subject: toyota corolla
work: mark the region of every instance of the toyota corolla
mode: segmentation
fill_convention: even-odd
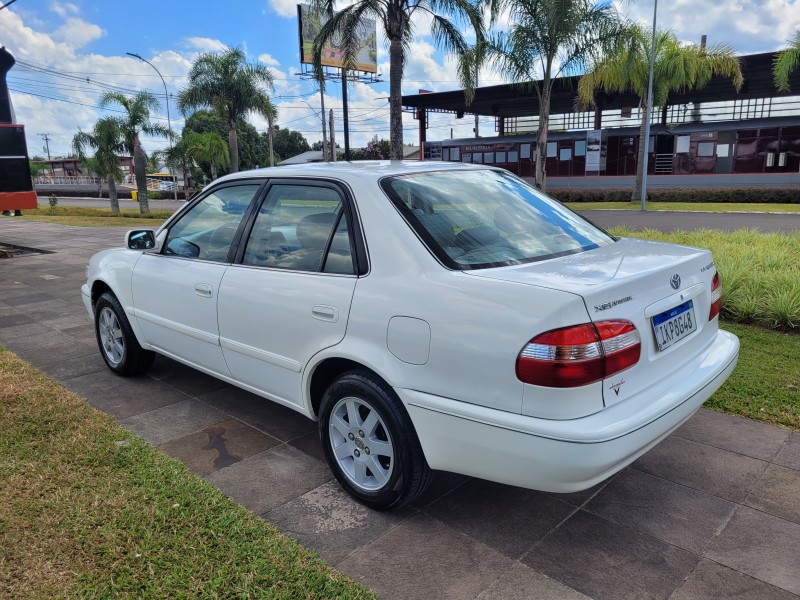
[[[718,327],[723,290],[709,250],[611,236],[511,174],[498,169],[463,164],[365,162],[246,171],[218,179],[157,230],[129,231],[123,248],[102,251],[91,259],[82,292],[106,365],[121,376],[145,373],[157,352],[317,420],[326,459],[341,486],[365,505],[385,510],[407,504],[427,486],[433,470],[445,470],[517,486],[556,492],[573,492],[593,486],[629,464],[686,421],[732,372],[738,357],[739,339]]]

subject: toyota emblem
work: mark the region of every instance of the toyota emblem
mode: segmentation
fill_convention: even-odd
[[[671,277],[670,282],[672,288],[677,290],[680,287],[681,283],[681,279],[679,275],[680,274],[675,274]]]

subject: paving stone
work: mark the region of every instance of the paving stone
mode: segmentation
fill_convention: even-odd
[[[186,394],[159,382],[140,379],[145,382],[137,387],[109,390],[104,393],[96,393],[89,396],[84,396],[92,406],[120,420],[139,415],[164,407],[180,403],[190,399]]]
[[[626,469],[586,505],[586,510],[606,519],[652,536],[696,554],[701,554],[721,527],[734,511],[735,504],[708,494],[632,469]]]
[[[76,357],[86,357],[92,355],[99,355],[97,344],[89,344],[81,342],[73,342],[66,344],[62,344],[41,348],[36,348],[25,350],[21,350],[17,353],[20,358],[29,362],[36,367],[40,368],[45,365]]]
[[[20,295],[7,298],[4,299],[5,304],[12,306],[22,306],[45,301],[53,299],[51,295],[43,293],[37,291],[29,294]]]
[[[63,331],[64,330],[81,327],[94,334],[93,328],[88,316],[85,312],[79,316],[65,316],[55,319],[42,320],[41,323],[54,329]]]
[[[13,340],[38,335],[44,336],[54,330],[38,322],[32,320],[32,322],[10,326],[0,329],[0,341],[7,343]]]
[[[123,377],[115,374],[107,368],[103,370],[60,381],[62,385],[77,394],[90,399],[101,398],[116,394],[126,389],[135,388],[145,385],[150,381],[147,377]]]
[[[800,524],[800,471],[772,464],[768,467],[762,477],[745,502],[746,505],[793,522]],[[800,570],[800,557],[798,557],[798,567]]]
[[[108,369],[99,352],[94,352],[87,355],[71,358],[39,366],[39,369],[53,379],[60,381],[92,373],[104,371]]]
[[[570,493],[554,493],[548,492],[548,495],[567,503],[577,507],[581,507],[611,482],[617,475],[615,474],[608,479],[586,490]]]
[[[16,312],[6,315],[0,316],[0,328],[7,328],[22,325],[30,324],[36,322],[31,317],[22,313]]]
[[[681,588],[672,596],[669,600],[728,600],[732,599],[775,600],[797,600],[797,596],[742,573],[709,560],[703,559]]]
[[[376,539],[416,513],[407,508],[386,512],[371,510],[352,499],[335,481],[330,481],[266,513],[265,518],[301,544],[317,552],[324,561],[335,566],[355,551]]]
[[[435,471],[431,482],[428,488],[416,499],[410,505],[411,507],[420,510],[434,502],[442,498],[470,480],[471,478],[464,475],[440,471]]]
[[[756,483],[761,474],[767,466],[766,462],[675,436],[671,436],[633,463],[633,467],[644,472],[736,502],[741,502]]]
[[[699,561],[699,557],[655,538],[603,519],[583,510],[579,511],[536,546],[522,561],[526,565],[593,598],[621,600],[627,599],[658,598],[666,599],[682,583]]]
[[[196,370],[187,367],[186,371],[182,370],[170,376],[164,377],[163,381],[193,397],[198,397],[203,394],[219,389],[229,387],[229,384],[221,380]]]
[[[701,408],[691,419],[676,431],[675,435],[711,446],[763,460],[770,460],[776,453],[790,434],[789,430],[739,417]]]
[[[314,459],[286,444],[281,444],[266,451],[208,475],[204,478],[222,490],[227,495],[256,514],[262,514],[306,493],[328,481],[333,477],[326,464]]]
[[[800,561],[800,525],[747,507],[740,507],[718,538],[704,554],[707,558],[752,576],[787,591],[800,595]]]
[[[67,344],[75,340],[72,337],[63,333],[47,328],[47,332],[39,333],[22,337],[18,337],[10,340],[3,339],[3,332],[8,330],[0,330],[0,342],[15,353],[24,350]],[[34,327],[32,325],[21,327]]]
[[[317,431],[317,423],[293,410],[251,393],[233,386],[226,386],[221,389],[217,389],[198,396],[203,401],[282,441],[289,441],[309,433]],[[170,384],[173,379],[166,379]]]
[[[588,597],[562,584],[519,563],[517,563],[478,596],[476,600],[589,600]]]
[[[800,433],[794,431],[773,460],[773,462],[782,466],[798,470],[800,470]]]
[[[288,442],[291,445],[301,451],[318,460],[325,462],[326,460],[319,435],[319,431],[315,430],[311,432],[295,438]]]
[[[183,463],[196,474],[203,476],[236,463],[244,459],[264,451],[280,443],[278,440],[255,430],[234,419],[229,419],[182,438],[165,442],[157,446],[160,450]]]
[[[517,559],[573,512],[576,508],[542,492],[504,485],[477,479],[473,479],[426,508],[425,512],[470,537],[512,558]],[[501,505],[503,510],[497,510]]]
[[[510,559],[476,541],[466,537],[427,515],[418,514],[356,552],[336,566],[340,571],[373,590],[384,600],[400,599],[409,600],[434,598],[438,600],[474,598],[514,564]]]
[[[153,445],[158,445],[170,440],[180,438],[222,421],[226,420],[227,416],[206,404],[193,399],[189,399],[121,420],[121,424]]]
[[[96,344],[96,335],[92,325],[82,325],[77,327],[72,327],[62,330],[62,333],[70,336],[75,339],[85,343],[92,343]]]

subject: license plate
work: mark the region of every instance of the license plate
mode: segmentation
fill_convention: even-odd
[[[669,310],[654,316],[651,319],[657,345],[659,351],[662,351],[689,335],[697,329],[697,324],[692,299],[686,302]]]

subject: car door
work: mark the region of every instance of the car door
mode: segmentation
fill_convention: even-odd
[[[281,403],[296,407],[301,405],[301,380],[303,369],[314,354],[341,341],[344,336],[357,277],[353,235],[353,214],[341,189],[329,183],[284,180],[270,184],[262,205],[254,219],[248,240],[240,251],[240,260],[226,270],[221,283],[218,304],[218,314],[222,352],[234,378]]]
[[[170,227],[160,253],[144,253],[137,262],[132,275],[134,314],[148,343],[159,352],[206,371],[227,376],[229,373],[220,347],[217,320],[217,305],[219,285],[231,257],[235,255],[234,242],[245,221],[244,216],[262,184],[256,179],[219,186],[206,193]]]

